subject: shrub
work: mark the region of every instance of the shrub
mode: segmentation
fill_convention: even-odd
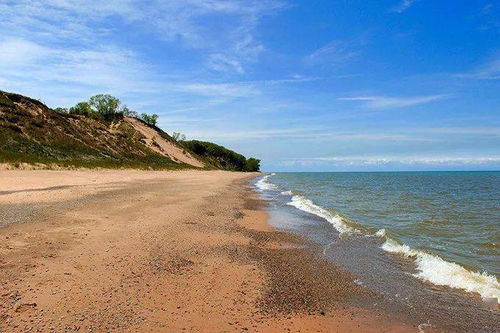
[[[68,112],[69,114],[73,114],[87,116],[87,117],[91,116],[94,112],[92,108],[89,103],[85,102],[81,102],[70,108]]]
[[[206,158],[212,162],[215,166],[220,167],[227,170],[240,171],[245,171],[246,162],[246,158],[242,155],[237,153],[222,146],[213,143],[194,140],[182,142],[184,146],[198,155]]]
[[[122,111],[123,115],[130,117],[139,118],[139,114],[135,111],[129,109],[127,105],[124,105],[121,109],[121,113]]]
[[[156,126],[158,118],[158,115],[154,114],[153,115],[149,115],[145,113],[144,112],[141,116],[141,119],[148,124],[154,126]]]
[[[110,95],[106,94],[101,94],[93,96],[89,99],[88,103],[92,109],[101,114],[105,116],[114,114],[119,112],[121,103],[119,99]]]
[[[69,111],[69,109],[67,108],[58,107],[52,110],[53,111],[59,113],[68,113]]]
[[[173,132],[172,137],[174,140],[179,142],[184,141],[186,140],[186,136],[184,134],[177,132]]]
[[[248,160],[247,158],[245,165],[245,170],[243,171],[252,172],[256,172],[260,171],[260,159],[250,158]]]
[[[12,107],[16,106],[15,105],[4,93],[0,91],[0,106]]]
[[[100,120],[113,121],[122,119],[125,116],[141,119],[148,124],[152,126],[156,126],[158,118],[157,114],[149,115],[144,112],[141,116],[135,111],[130,110],[127,105],[121,106],[121,101],[117,98],[107,94],[98,94],[90,98],[88,102],[82,102],[69,109],[69,114],[75,114],[89,117]],[[53,111],[62,112],[66,109],[58,108]]]

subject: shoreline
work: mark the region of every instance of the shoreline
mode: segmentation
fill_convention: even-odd
[[[248,182],[259,175],[212,171],[187,171],[163,172],[106,170],[101,171],[2,171],[0,202],[0,219],[19,219],[8,226],[4,221],[0,241],[0,272],[1,282],[0,331],[113,331],[263,331],[290,330],[331,332],[340,331],[416,331],[416,327],[382,313],[353,306],[347,301],[370,293],[353,282],[351,275],[316,256],[305,241],[296,235],[275,230],[268,223],[266,204]],[[34,209],[25,214],[26,206]]]
[[[357,283],[375,292],[382,299],[363,298],[360,303],[363,308],[397,315],[404,318],[404,322],[411,323],[424,331],[495,331],[499,318],[495,308],[477,295],[462,290],[434,284],[416,276],[419,268],[412,258],[392,255],[383,249],[384,242],[381,235],[360,228],[353,231],[349,228],[360,227],[354,221],[345,219],[335,210],[328,210],[310,200],[310,195],[320,202],[321,194],[327,202],[330,194],[314,187],[309,192],[307,187],[302,188],[300,182],[289,182],[277,175],[275,180],[264,177],[256,183],[262,197],[269,201],[270,223],[280,230],[298,235],[312,242],[323,257],[336,266],[355,274]],[[332,201],[341,206],[342,202]],[[442,270],[442,266],[435,269]]]

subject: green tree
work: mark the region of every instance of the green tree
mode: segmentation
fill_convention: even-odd
[[[127,105],[123,105],[120,112],[124,114],[123,115],[130,117],[139,118],[139,116],[137,112],[130,109],[129,109]]]
[[[128,115],[131,111],[128,107],[127,105],[122,105],[121,109],[120,107],[120,112],[124,114],[124,115]]]
[[[242,155],[237,153],[222,146],[213,143],[194,140],[190,141],[184,141],[182,145],[196,154],[203,157],[209,159],[212,164],[223,169],[237,171],[245,171],[246,158]]]
[[[248,158],[246,161],[244,170],[248,172],[256,172],[260,171],[260,160],[255,158]]]
[[[68,108],[56,107],[58,108],[53,109],[54,112],[63,113],[67,113],[69,112]]]
[[[179,132],[173,132],[172,137],[175,141],[184,141],[186,140],[186,136],[183,134]]]
[[[148,124],[154,126],[156,126],[158,118],[158,116],[157,114],[149,115],[145,113],[144,113],[142,114],[141,115],[141,119]]]
[[[70,108],[68,112],[70,113],[68,114],[73,114],[87,116],[87,117],[92,115],[94,112],[92,108],[89,103],[85,102],[81,102]]]
[[[105,116],[111,115],[119,113],[121,102],[119,99],[108,94],[97,94],[99,95],[92,96],[89,100],[88,104],[92,107],[92,109],[101,114]]]

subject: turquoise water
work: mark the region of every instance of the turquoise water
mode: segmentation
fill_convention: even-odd
[[[263,190],[281,192],[281,196],[289,196],[288,204],[300,210],[323,218],[334,226],[341,235],[354,235],[381,238],[381,248],[392,255],[406,257],[415,261],[417,268],[416,277],[438,285],[444,285],[478,293],[483,297],[500,297],[500,286],[497,279],[500,271],[500,172],[394,172],[390,173],[276,173],[257,184]]]

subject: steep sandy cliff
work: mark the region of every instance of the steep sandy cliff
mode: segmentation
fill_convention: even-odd
[[[84,167],[119,167],[165,169],[188,167],[202,168],[206,166],[202,159],[183,147],[159,128],[149,125],[138,119],[118,115],[109,120],[98,120],[78,115],[55,112],[39,101],[23,96],[0,91],[0,163],[24,163]]]

